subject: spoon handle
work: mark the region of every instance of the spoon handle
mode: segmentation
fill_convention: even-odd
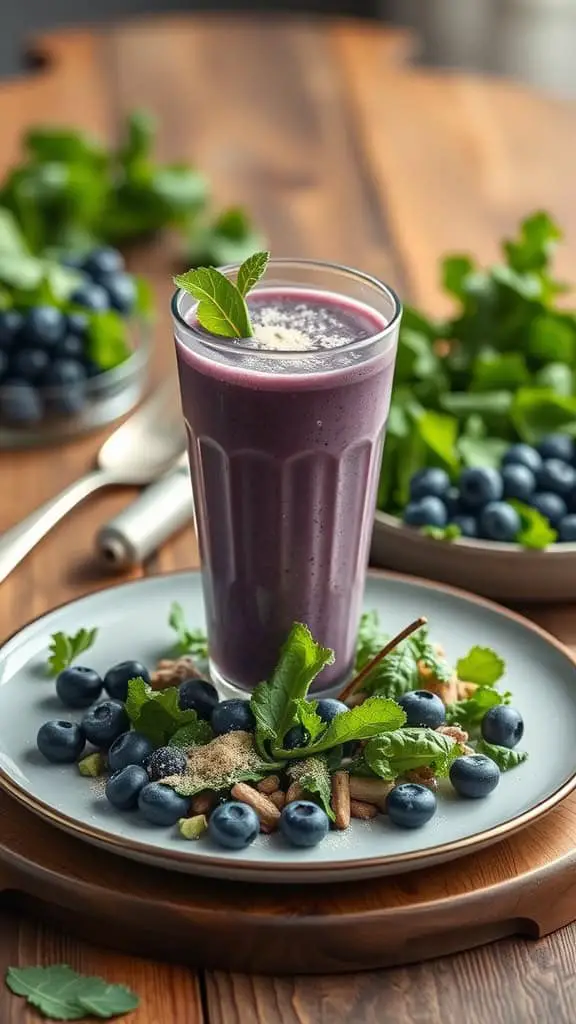
[[[0,584],[4,580],[50,530],[71,510],[96,490],[120,482],[115,474],[101,470],[94,470],[73,483],[54,498],[49,500],[15,526],[5,531],[0,537]]]

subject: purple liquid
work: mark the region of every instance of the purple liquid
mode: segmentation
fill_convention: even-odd
[[[242,342],[237,359],[221,358],[202,343],[200,330],[195,345],[176,339],[183,408],[189,435],[189,447],[211,656],[217,675],[247,691],[271,675],[281,647],[294,621],[305,622],[317,641],[335,650],[336,661],[321,673],[315,688],[322,691],[343,681],[352,669],[372,524],[385,423],[390,401],[395,355],[394,341],[350,349],[350,345],[375,337],[387,325],[383,317],[371,308],[334,294],[300,288],[266,289],[253,293],[249,302],[252,321],[265,339],[265,348],[257,338]],[[270,352],[279,334],[291,348],[306,346],[305,353]],[[254,345],[254,354],[246,354],[246,344]]]

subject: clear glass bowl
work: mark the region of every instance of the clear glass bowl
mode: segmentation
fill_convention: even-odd
[[[39,389],[41,407],[40,416],[32,421],[20,423],[4,411],[11,404],[19,385],[0,385],[0,449],[28,448],[59,443],[89,432],[122,417],[140,401],[146,385],[152,345],[150,326],[135,319],[131,325],[130,336],[133,353],[120,365],[89,378],[79,385],[52,387]]]

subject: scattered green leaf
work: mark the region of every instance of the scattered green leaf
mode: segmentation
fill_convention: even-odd
[[[422,729],[400,728],[395,731],[386,733],[368,741],[363,752],[363,757],[373,773],[383,779],[392,780],[410,770],[426,767],[432,768],[438,777],[447,776],[452,761],[463,753],[463,747],[447,736],[430,729]]]
[[[316,756],[292,763],[287,770],[291,780],[298,782],[306,794],[316,797],[332,822],[335,817],[331,804],[331,776],[326,756]]]
[[[199,719],[179,728],[170,738],[168,745],[180,748],[186,750],[196,746],[203,745],[209,742],[213,739],[213,732],[209,722]]]
[[[174,653],[177,657],[189,655],[193,658],[203,661],[208,658],[208,646],[206,634],[200,629],[192,630],[187,625],[183,608],[178,602],[173,602],[169,609],[168,625],[175,631],[177,639],[174,649]]]
[[[450,542],[460,538],[462,534],[460,527],[456,524],[449,524],[445,527],[425,526],[420,529],[421,534],[431,539]]]
[[[528,756],[526,752],[491,744],[482,739],[477,742],[476,749],[477,753],[483,754],[492,759],[498,766],[502,772],[506,772],[523,763],[527,760]]]
[[[29,967],[21,968],[9,967],[6,974],[6,985],[14,994],[22,996],[46,1018],[58,1020],[79,1020],[90,1014],[105,1020],[131,1012],[139,1005],[138,997],[128,988],[122,985],[109,984],[100,978],[82,975],[65,965],[55,965],[47,967]]]
[[[521,530],[516,539],[517,543],[526,548],[536,550],[542,550],[555,542],[557,538],[557,533],[551,526],[548,520],[536,509],[514,500],[508,502],[515,508],[520,517],[522,525]]]
[[[125,704],[126,711],[133,727],[146,736],[157,746],[166,745],[179,730],[186,726],[194,728],[194,736],[201,737],[207,735],[203,723],[199,723],[197,713],[192,709],[182,711],[179,706],[179,691],[177,687],[171,687],[155,692],[140,676],[129,681],[127,698]]]
[[[49,647],[48,668],[49,675],[56,676],[63,670],[71,665],[76,658],[94,645],[98,632],[98,628],[88,629],[81,628],[75,635],[68,635],[62,632],[58,632],[52,635]]]
[[[459,659],[456,665],[456,671],[459,679],[480,686],[492,687],[503,675],[505,671],[505,662],[493,649],[479,646],[473,646],[467,655]]]

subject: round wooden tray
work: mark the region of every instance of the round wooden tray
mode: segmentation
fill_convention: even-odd
[[[179,961],[197,967],[278,974],[335,973],[403,964],[464,950],[514,933],[538,938],[576,919],[576,794],[537,824],[486,850],[436,868],[368,882],[311,886],[239,885],[152,869],[94,849],[39,820],[5,794],[0,793],[0,887],[22,906],[90,940],[135,954]]]

